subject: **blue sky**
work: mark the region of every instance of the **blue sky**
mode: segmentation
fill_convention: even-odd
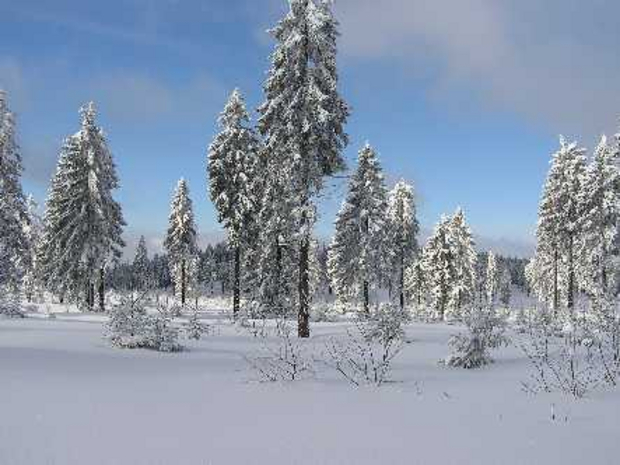
[[[560,132],[591,149],[602,132],[613,133],[620,113],[620,31],[615,23],[620,9],[613,1],[455,0],[336,0],[335,9],[341,24],[340,56],[341,92],[353,108],[348,128],[352,143],[345,154],[352,169],[357,151],[367,139],[378,149],[390,184],[403,177],[414,182],[419,198],[419,216],[424,228],[431,228],[441,215],[462,205],[482,247],[521,254],[531,247],[541,186]],[[265,31],[286,11],[285,0],[182,1],[112,0],[101,2],[0,0],[0,87],[7,89],[17,117],[26,170],[24,186],[43,202],[62,139],[78,129],[78,107],[87,100],[95,100],[119,170],[122,187],[118,193],[128,223],[127,242],[144,233],[155,248],[165,231],[171,192],[180,176],[189,179],[203,241],[222,235],[206,193],[205,151],[214,134],[216,118],[232,88],[241,87],[252,110],[262,101],[261,89],[273,44]],[[345,190],[341,182],[327,188],[317,232],[326,238]]]

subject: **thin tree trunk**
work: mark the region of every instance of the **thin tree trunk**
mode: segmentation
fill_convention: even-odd
[[[99,292],[99,308],[101,312],[105,312],[105,281],[104,283],[105,275],[105,271],[103,267],[101,267],[100,272]]]
[[[235,249],[234,279],[233,296],[233,316],[236,320],[239,310],[240,306],[240,259],[241,261],[240,247],[237,245]]]
[[[568,249],[569,257],[569,270],[568,289],[567,304],[568,310],[572,312],[574,307],[574,303],[575,273],[574,267],[573,248],[573,241],[572,236],[569,242],[569,251]]]
[[[369,284],[367,280],[364,280],[363,285],[363,291],[364,307],[364,311],[367,315],[368,314],[370,313],[369,306]]]
[[[559,301],[558,278],[558,256],[557,245],[554,250],[553,267],[553,310],[555,316],[559,306]]]
[[[298,336],[301,338],[308,338],[310,335],[309,320],[309,275],[308,271],[309,267],[309,261],[310,241],[306,234],[301,243],[299,265],[299,294],[300,304],[298,318]]]
[[[404,310],[405,305],[404,286],[404,276],[405,272],[404,265],[404,252],[401,251],[400,262],[400,306],[401,310]]]
[[[181,305],[183,306],[185,305],[186,297],[186,260],[184,259],[182,260],[181,273]]]

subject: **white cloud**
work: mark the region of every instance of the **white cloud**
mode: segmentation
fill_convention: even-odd
[[[364,60],[384,59],[397,61],[412,73],[422,69],[427,76],[431,68],[436,81],[430,92],[448,106],[451,92],[475,92],[483,106],[490,105],[516,113],[541,125],[545,130],[585,136],[588,143],[600,132],[613,130],[620,108],[620,62],[615,45],[620,38],[617,28],[606,28],[606,18],[616,17],[618,8],[603,2],[550,1],[544,2],[529,0],[510,2],[501,0],[339,0],[335,5],[342,24],[342,42],[345,55]],[[583,28],[588,26],[594,28],[584,32]]]

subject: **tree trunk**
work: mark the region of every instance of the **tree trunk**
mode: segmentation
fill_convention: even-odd
[[[184,259],[182,260],[181,271],[181,305],[185,307],[186,295],[186,260]]]
[[[369,284],[367,280],[364,280],[363,285],[363,291],[364,307],[364,311],[367,315],[368,314],[370,313],[369,306]]]
[[[404,286],[404,277],[405,273],[404,260],[404,252],[401,252],[400,261],[400,284],[399,282],[400,288],[400,306],[401,310],[404,310],[405,305]]]
[[[233,316],[236,320],[239,310],[240,306],[240,261],[241,257],[240,251],[240,247],[237,245],[235,249],[234,279],[233,286]]]
[[[569,243],[569,248],[568,252],[569,256],[569,272],[568,287],[567,306],[571,313],[574,307],[574,303],[575,273],[574,267],[573,248],[573,240],[571,236]]]
[[[554,250],[553,267],[553,312],[556,316],[559,305],[559,301],[558,278],[558,256],[557,245]]]
[[[99,308],[101,312],[105,312],[105,281],[104,283],[105,275],[105,271],[103,267],[101,267],[100,272],[99,292]]]
[[[301,338],[307,338],[310,336],[309,319],[309,263],[310,241],[306,234],[301,242],[299,264],[299,294],[300,304],[298,318],[298,336]]]

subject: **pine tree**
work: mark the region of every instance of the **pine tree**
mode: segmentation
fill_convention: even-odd
[[[583,194],[586,166],[585,149],[580,148],[574,143],[569,144],[560,137],[560,148],[553,156],[540,203],[538,224],[536,233],[537,245],[534,260],[529,266],[529,274],[532,280],[532,284],[539,297],[550,305],[555,313],[559,308],[562,295],[566,295],[566,304],[569,309],[573,308],[577,284],[577,273],[579,242],[582,237],[584,205]]]
[[[451,246],[449,240],[450,217],[444,216],[436,226],[433,233],[429,238],[423,249],[421,265],[425,279],[428,296],[428,303],[434,317],[441,320],[445,319],[446,312],[451,292],[455,272]]]
[[[499,288],[499,272],[496,257],[493,252],[489,252],[487,260],[486,270],[485,275],[486,293],[486,297],[487,303],[490,308],[493,308],[498,294]]]
[[[39,288],[37,274],[38,269],[37,262],[37,247],[41,237],[42,231],[42,220],[38,212],[38,205],[30,194],[26,199],[27,211],[27,219],[22,225],[24,237],[28,245],[30,255],[27,261],[25,261],[26,266],[23,281],[24,294],[28,302],[32,302],[34,295],[39,293]]]
[[[185,306],[189,284],[195,273],[195,262],[197,253],[196,240],[197,236],[195,226],[192,202],[189,196],[189,189],[186,181],[182,178],[178,183],[173,197],[169,219],[169,226],[164,243],[168,256],[170,267],[173,272],[175,283],[175,289],[181,300],[181,305]]]
[[[387,208],[387,194],[383,174],[374,149],[368,143],[359,153],[357,170],[350,179],[347,196],[338,214],[335,226],[335,234],[329,250],[328,266],[334,289],[338,297],[344,300],[351,297],[362,297],[365,312],[369,313],[369,288],[378,284],[385,271],[387,263],[385,251],[386,243],[385,213]]]
[[[337,23],[331,9],[331,2],[326,0],[290,0],[290,11],[271,32],[277,43],[272,56],[272,65],[265,86],[266,101],[260,108],[259,130],[266,138],[266,174],[268,188],[263,204],[280,201],[279,193],[293,196],[283,205],[270,207],[263,213],[294,215],[287,223],[292,223],[298,245],[294,253],[288,237],[282,237],[286,245],[271,237],[269,249],[263,250],[275,263],[276,273],[284,269],[283,261],[295,260],[297,264],[299,318],[298,333],[300,337],[309,337],[309,261],[311,234],[315,216],[313,198],[322,190],[324,177],[333,175],[345,167],[341,152],[348,142],[343,126],[348,118],[348,107],[337,91],[338,78],[336,64]],[[288,224],[272,224],[262,234],[272,234],[280,229],[287,233]],[[262,227],[273,219],[263,217]],[[276,275],[272,282],[283,280]],[[284,260],[283,254],[290,256]]]
[[[471,231],[467,224],[463,210],[459,208],[455,213],[450,221],[448,229],[448,237],[451,253],[453,276],[450,299],[448,303],[448,310],[452,317],[458,318],[462,316],[462,310],[473,303],[475,299],[476,277],[476,270],[477,256]]]
[[[141,235],[136,250],[132,266],[133,287],[140,291],[146,290],[152,283],[150,265],[148,257],[148,254],[145,237]]]
[[[124,222],[120,206],[111,195],[118,186],[116,169],[103,132],[96,124],[96,110],[92,102],[81,109],[82,122],[80,131],[66,139],[62,148],[56,172],[53,178],[47,200],[39,259],[42,280],[49,290],[60,294],[62,299],[66,293],[77,295],[82,288],[85,292],[85,301],[88,308],[94,308],[95,284],[99,283],[99,308],[104,311],[104,278],[105,268],[111,261],[119,258],[124,243],[121,237]]]
[[[401,179],[389,194],[387,217],[388,253],[390,260],[390,279],[395,279],[397,283],[397,292],[399,296],[400,308],[404,310],[405,300],[405,270],[412,262],[417,254],[418,248],[417,236],[419,229],[416,213],[414,192],[412,186]]]
[[[23,274],[28,270],[31,254],[30,244],[23,233],[23,228],[29,221],[27,213],[26,199],[22,190],[21,177],[23,170],[20,150],[16,138],[15,119],[13,113],[9,110],[6,93],[0,89],[0,232],[0,287],[7,286],[6,291],[18,295]]]
[[[619,238],[618,230],[620,222],[620,135],[617,135],[617,147],[610,147],[604,135],[601,140],[588,167],[583,191],[584,203],[583,239],[581,243],[582,249],[580,255],[584,262],[585,267],[584,286],[587,292],[598,301],[615,289],[614,282],[616,272],[614,260],[617,255],[617,242]]]
[[[405,289],[407,294],[414,304],[416,309],[420,310],[425,299],[426,289],[426,285],[422,260],[422,251],[417,258],[407,269],[405,275]]]
[[[257,158],[259,142],[252,129],[248,127],[249,117],[241,93],[235,88],[219,119],[221,130],[209,148],[208,159],[208,173],[210,184],[210,196],[218,212],[218,219],[227,229],[229,242],[234,251],[233,308],[233,315],[237,315],[240,305],[242,248],[255,246],[254,234],[259,200],[255,197]]]

